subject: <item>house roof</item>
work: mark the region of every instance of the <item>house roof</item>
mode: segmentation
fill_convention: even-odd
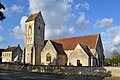
[[[15,46],[11,47],[8,47],[8,48],[4,50],[4,52],[13,51],[14,50],[19,46]]]
[[[51,40],[50,39],[51,42],[58,54],[65,54],[65,53],[63,49],[63,45],[59,43],[55,42]]]
[[[25,22],[28,22],[34,20],[37,16],[37,15],[41,13],[42,12],[36,12],[38,13],[31,14]]]
[[[85,45],[79,44],[87,54],[89,56],[93,56],[91,51],[90,51],[89,47]]]
[[[0,49],[0,52],[2,52],[6,49]]]
[[[75,48],[79,42],[79,44],[81,44],[89,46],[91,49],[94,49],[96,46],[98,38],[100,34],[91,34],[93,35],[80,36],[76,37],[64,38],[54,40],[54,41],[62,44],[65,51],[66,50],[71,50],[75,49]]]

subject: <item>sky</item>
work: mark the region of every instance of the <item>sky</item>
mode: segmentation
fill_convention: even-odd
[[[45,28],[45,39],[52,39],[69,37],[78,36],[82,36],[92,34],[96,34],[100,33],[101,35],[103,45],[104,49],[104,53],[106,57],[110,57],[113,50],[118,50],[116,51],[120,52],[120,10],[120,0],[0,0],[1,3],[5,5],[6,9],[1,11],[5,12],[4,13],[6,17],[6,19],[2,21],[0,21],[0,48],[6,48],[9,46],[14,46],[20,44],[23,49],[24,47],[24,37],[25,25],[25,21],[30,15],[30,14],[41,11],[46,25]]]

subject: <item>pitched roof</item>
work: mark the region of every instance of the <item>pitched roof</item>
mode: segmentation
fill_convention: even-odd
[[[79,42],[79,44],[81,44],[89,46],[91,49],[94,49],[96,46],[98,38],[100,34],[91,34],[93,35],[80,36],[76,37],[64,38],[53,40],[56,42],[63,44],[64,51],[65,50],[71,50],[75,49],[75,48]]]
[[[63,49],[63,45],[59,43],[55,42],[51,40],[50,40],[53,45],[55,49],[58,53],[59,54],[65,54],[64,50]]]
[[[4,50],[4,52],[13,51],[14,50],[19,46],[15,46],[11,47],[8,47],[8,48]]]
[[[2,52],[6,49],[0,49],[0,52]]]
[[[90,51],[89,47],[85,45],[79,44],[87,54],[89,56],[93,56],[91,51]]]
[[[42,12],[36,12],[38,13],[31,14],[25,22],[28,22],[34,20],[37,16],[37,15],[41,13]]]

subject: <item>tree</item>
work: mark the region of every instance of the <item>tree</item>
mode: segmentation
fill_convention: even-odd
[[[113,50],[111,54],[111,57],[107,58],[105,58],[105,63],[115,64],[119,65],[117,64],[120,63],[120,54],[117,50]]]
[[[0,11],[0,21],[1,21],[6,18],[3,13],[4,12]],[[4,5],[0,3],[0,10],[2,9],[6,10],[5,9]]]

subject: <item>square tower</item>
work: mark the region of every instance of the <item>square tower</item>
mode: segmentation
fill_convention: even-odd
[[[41,61],[40,62],[41,58],[40,55],[42,50],[44,46],[44,35],[45,25],[41,12],[39,12],[37,13],[31,14],[25,22],[25,27],[24,42],[24,57],[23,55],[24,59],[23,62],[27,64],[36,65],[40,65]]]

